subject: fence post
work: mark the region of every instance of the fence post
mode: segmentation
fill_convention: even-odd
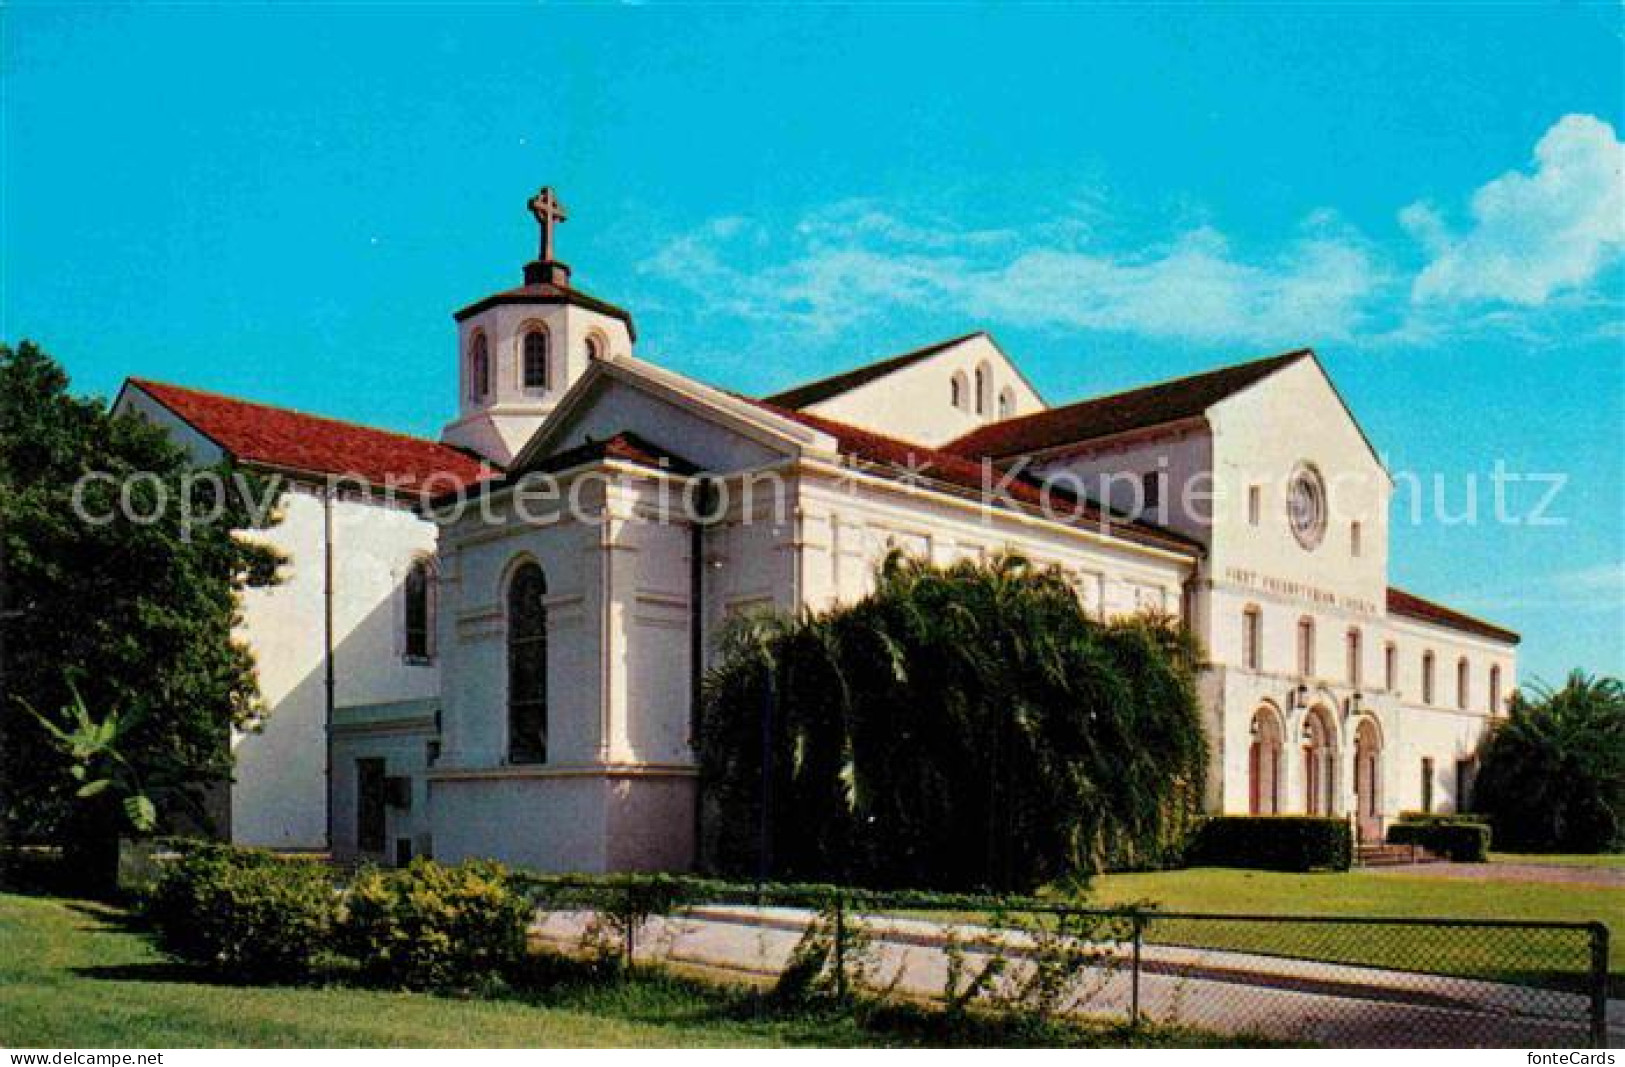
[[[1137,910],[1133,912],[1132,925],[1131,1007],[1131,1027],[1138,1028],[1141,1022],[1141,971],[1144,918],[1143,913]]]
[[[626,959],[624,964],[629,975],[635,966],[635,945],[637,921],[637,913],[636,903],[633,899],[634,890],[629,881],[624,888],[625,895],[623,915],[626,921],[625,940]]]
[[[1598,1048],[1608,1048],[1608,1022],[1607,1018],[1609,973],[1609,928],[1600,922],[1590,924],[1590,1033],[1592,1046]]]
[[[844,895],[839,889],[835,894],[834,939],[833,948],[837,999],[844,1003],[847,997],[847,978],[845,966],[846,933]]]

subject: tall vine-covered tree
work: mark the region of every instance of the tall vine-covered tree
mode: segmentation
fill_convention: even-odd
[[[1506,719],[1498,723],[1484,744],[1473,807],[1491,819],[1496,846],[1507,850],[1593,852],[1625,848],[1625,687],[1618,678],[1590,676],[1576,669],[1561,688],[1533,686],[1529,694],[1515,693]]]
[[[279,557],[245,533],[255,524],[250,500],[265,504],[265,484],[245,476],[235,483],[248,492],[218,494],[189,478],[190,460],[160,429],[140,419],[112,416],[101,400],[73,396],[64,369],[32,342],[14,347],[0,346],[0,730],[0,816],[8,838],[61,842],[90,861],[77,866],[89,876],[106,874],[110,849],[129,824],[112,792],[79,799],[70,756],[28,708],[50,715],[77,703],[100,720],[115,716],[136,724],[119,738],[120,754],[158,801],[160,818],[196,811],[203,791],[230,776],[230,729],[251,725],[261,711],[252,655],[234,636],[240,590],[274,583]],[[214,520],[189,522],[177,502],[185,497],[195,517],[220,509]],[[100,472],[110,476],[80,483],[83,476]],[[123,492],[133,507],[119,506]]]
[[[873,595],[826,613],[743,619],[726,635],[719,665],[707,678],[700,740],[707,860],[724,873],[946,888],[1024,888],[1120,863],[1155,862],[1180,842],[1200,800],[1208,757],[1195,688],[1196,648],[1173,621],[1141,618],[1108,624],[1089,618],[1064,575],[1012,555],[942,568],[894,553],[880,567]]]

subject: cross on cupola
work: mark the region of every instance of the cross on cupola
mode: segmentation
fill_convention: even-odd
[[[567,216],[564,206],[551,187],[543,187],[535,196],[528,201],[528,207],[540,226],[540,241],[539,260],[545,263],[554,261],[554,225],[567,221]]]

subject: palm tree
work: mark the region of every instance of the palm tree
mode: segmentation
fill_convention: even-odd
[[[1576,669],[1561,688],[1533,685],[1530,696],[1515,693],[1507,718],[1498,724],[1484,745],[1475,806],[1491,819],[1497,845],[1508,850],[1593,852],[1625,847],[1625,687],[1618,678],[1590,676]]]

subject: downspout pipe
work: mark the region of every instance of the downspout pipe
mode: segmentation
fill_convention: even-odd
[[[700,736],[704,670],[705,571],[705,533],[716,503],[716,488],[709,478],[699,475],[695,482],[690,520],[690,580],[689,599],[690,677],[689,740],[691,755],[697,759]],[[696,863],[700,854],[702,821],[702,799],[696,783],[693,835]]]
[[[324,829],[325,849],[330,856],[333,852],[335,835],[332,791],[334,779],[333,739],[336,696],[334,601],[334,541],[333,490],[331,486],[321,489],[323,512],[323,621],[324,665]]]

